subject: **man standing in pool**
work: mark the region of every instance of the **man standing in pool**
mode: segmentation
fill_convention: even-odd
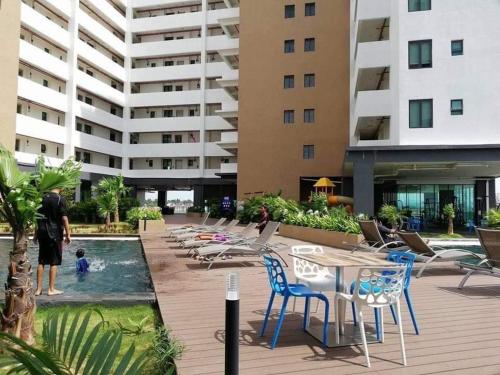
[[[45,265],[50,265],[49,276],[49,285],[48,294],[49,296],[62,294],[62,291],[55,289],[55,282],[57,270],[57,266],[61,265],[62,260],[63,240],[68,245],[71,241],[69,227],[69,223],[67,215],[66,201],[60,194],[60,189],[54,189],[44,196],[42,202],[42,206],[38,212],[43,216],[37,223],[37,228],[33,239],[36,244],[37,240],[39,244],[39,253],[37,273],[37,289],[35,295],[42,295],[42,290],[44,269]]]

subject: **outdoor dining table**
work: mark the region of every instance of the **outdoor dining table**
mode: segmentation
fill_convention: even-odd
[[[311,263],[324,267],[336,269],[335,288],[337,292],[344,292],[344,269],[347,267],[389,267],[395,264],[384,259],[378,258],[372,255],[357,252],[355,253],[317,254],[288,254],[296,258],[305,260]],[[350,324],[345,323],[345,301],[338,301],[343,304],[339,308],[340,314],[339,318],[341,328],[344,321],[344,331],[340,331],[340,342],[336,342],[335,337],[335,323],[329,323],[329,334],[328,347],[348,346],[361,344],[361,337],[359,327],[355,327],[352,323]],[[322,325],[317,324],[313,325],[309,324],[309,316],[306,331],[320,341],[322,341]],[[365,324],[366,335],[368,343],[377,342],[376,332],[374,327]]]

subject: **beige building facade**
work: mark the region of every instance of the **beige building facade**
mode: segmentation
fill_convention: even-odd
[[[16,131],[16,114],[17,92],[17,73],[19,65],[19,44],[20,22],[20,1],[5,0],[0,2],[0,69],[1,75],[0,104],[0,143],[10,150],[14,150],[14,146]]]
[[[265,192],[281,192],[285,198],[299,199],[305,197],[304,186],[311,185],[315,178],[325,176],[338,178],[342,176],[345,150],[348,143],[349,121],[349,0],[297,0],[293,1],[241,0],[240,5],[240,45],[238,187],[238,198],[243,199]]]

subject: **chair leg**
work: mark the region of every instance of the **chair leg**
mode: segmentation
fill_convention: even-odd
[[[379,325],[380,326],[376,327],[380,329],[379,336],[380,334],[380,340],[383,344],[384,340],[384,325],[383,308],[380,308],[379,311]]]
[[[398,324],[398,322],[394,308],[394,306],[392,305],[390,305],[390,309],[394,322],[394,324]]]
[[[271,294],[264,320],[263,324],[261,329],[260,336],[263,337],[266,329],[267,327],[269,317],[272,307],[275,295],[275,294],[274,290]]]
[[[334,298],[334,309],[335,329],[335,342],[336,344],[340,344],[340,327],[339,318],[340,314],[339,310],[339,306],[338,302],[339,300],[338,298]],[[353,302],[353,312],[355,308],[355,304]]]
[[[369,356],[368,347],[366,337],[364,322],[363,314],[360,307],[358,307],[359,327],[360,325],[361,336],[362,340],[363,348],[365,355],[366,363],[367,367],[371,367]]]
[[[405,349],[402,321],[401,316],[401,312],[400,301],[398,300],[396,304],[399,331],[400,337],[400,341],[402,356],[404,366],[408,365],[407,364]]]
[[[316,306],[315,313],[317,313],[319,309],[319,305],[320,301],[318,298]]]
[[[408,289],[404,289],[404,294],[408,307],[412,321],[415,331],[416,335],[419,335],[419,329],[414,310],[410,294]]]
[[[293,310],[291,311],[295,312],[297,297],[294,297],[293,308]],[[297,277],[295,280],[296,283],[299,283],[299,281]]]
[[[285,295],[283,299],[282,307],[280,313],[279,319],[276,327],[275,330],[271,345],[271,349],[274,349],[277,343],[279,335],[284,319],[286,311],[286,309],[289,297],[288,295]]]
[[[324,299],[325,307],[325,313],[323,329],[323,343],[325,347],[328,347],[328,338],[329,318],[329,303],[327,298]],[[319,303],[319,298],[318,301]]]
[[[380,337],[380,328],[379,330],[380,324],[380,320],[379,318],[380,314],[377,308],[374,308],[375,325],[376,329],[376,340],[380,342],[381,338]]]
[[[467,273],[461,281],[458,287],[458,289],[462,289],[469,278],[476,270],[471,270],[467,272]]]
[[[309,318],[310,302],[310,297],[306,297],[305,302],[305,306],[303,324],[303,330],[306,331],[308,319]]]
[[[356,326],[358,325],[357,320],[357,316],[356,309],[354,301],[352,304],[351,302],[352,309],[353,321],[353,325]]]
[[[436,254],[430,258],[424,263],[422,267],[419,271],[416,276],[418,278],[420,278],[423,272],[427,266],[437,258],[438,258],[438,255]]]

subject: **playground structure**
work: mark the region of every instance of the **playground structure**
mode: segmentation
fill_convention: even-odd
[[[343,205],[351,212],[353,211],[354,199],[351,197],[337,195],[334,195],[333,191],[336,185],[327,177],[322,177],[314,184],[315,192],[318,193],[323,193],[327,195],[327,201],[329,207]]]

